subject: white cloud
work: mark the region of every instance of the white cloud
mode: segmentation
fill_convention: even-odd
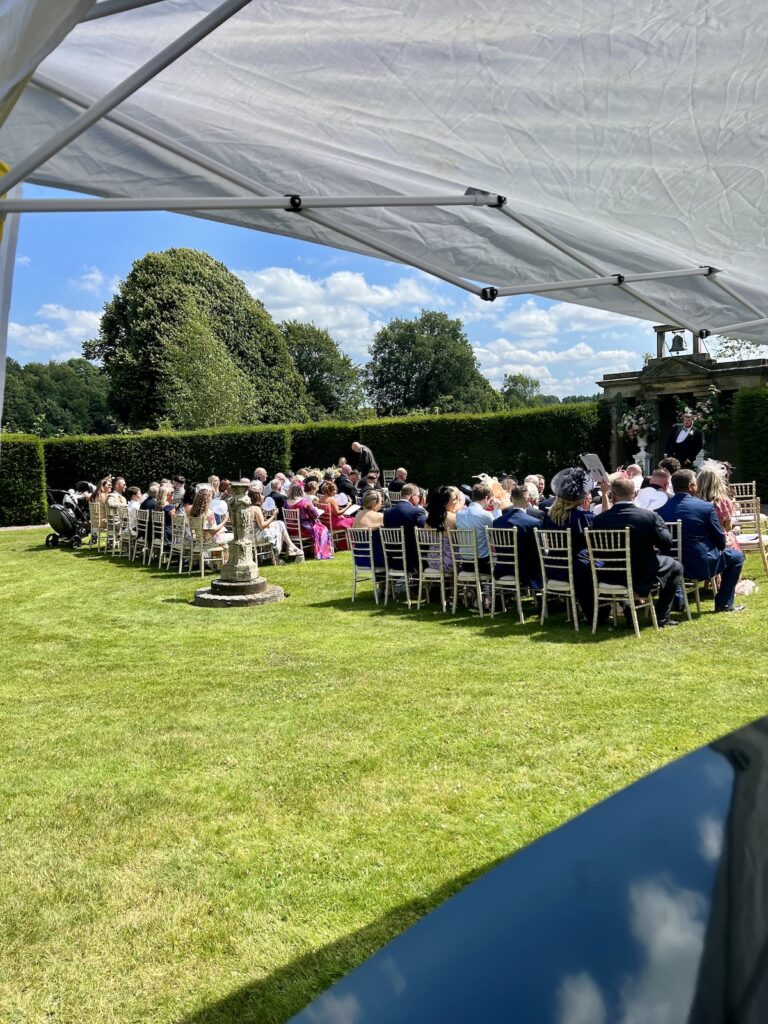
[[[48,303],[37,310],[35,322],[24,324],[10,321],[8,330],[10,354],[22,361],[55,359],[64,360],[82,355],[81,344],[98,333],[101,314],[96,311],[73,309],[57,304]]]
[[[563,977],[558,994],[559,1009],[558,1024],[604,1024],[606,1017],[605,1003],[600,989],[588,973]]]
[[[363,274],[346,271],[337,271],[325,277],[315,278],[286,267],[271,267],[256,271],[244,270],[235,271],[255,297],[261,300],[276,321],[292,319],[314,323],[319,327],[327,329],[348,354],[359,359],[365,358],[370,341],[383,324],[382,311],[413,316],[422,306],[435,305],[436,294],[428,289],[426,280],[411,276],[401,278],[391,286],[369,284]]]
[[[15,265],[18,267],[26,267],[30,265],[32,261],[28,255],[20,255],[15,258]]]
[[[69,285],[77,290],[94,294],[98,294],[104,291],[106,278],[105,274],[97,267],[85,265],[83,268],[83,273],[78,277],[69,279]]]

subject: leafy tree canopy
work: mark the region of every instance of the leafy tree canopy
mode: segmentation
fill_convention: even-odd
[[[502,383],[501,392],[505,405],[509,408],[518,408],[559,404],[561,400],[556,396],[542,394],[540,381],[533,377],[520,372],[516,374],[506,374]]]
[[[108,398],[108,382],[100,370],[85,359],[77,358],[62,362],[30,363],[23,366],[9,357],[6,363],[6,381],[3,420],[5,430],[32,433],[45,437],[62,434],[105,433],[114,432],[119,426],[110,409]]]
[[[375,335],[370,351],[370,360],[363,372],[366,389],[379,415],[400,415],[420,411],[428,411],[444,413],[497,411],[503,407],[501,398],[479,369],[479,365],[459,318],[452,319],[442,312],[423,310],[419,317],[411,320],[398,318],[392,320]]]
[[[108,379],[111,407],[133,428],[154,427],[161,423],[174,427],[197,427],[305,420],[308,415],[305,390],[281,334],[262,304],[251,296],[241,280],[207,254],[193,249],[170,249],[163,252],[153,252],[136,261],[115,297],[106,304],[98,337],[84,346],[86,358],[99,360]]]
[[[303,381],[312,406],[311,411],[315,418],[348,419],[357,415],[363,404],[363,393],[360,370],[355,366],[350,357],[343,353],[328,331],[314,325],[291,320],[278,325],[297,369]]]

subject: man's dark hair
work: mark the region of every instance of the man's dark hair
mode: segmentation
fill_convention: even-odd
[[[414,495],[418,495],[421,489],[416,485],[412,483],[405,483],[400,491],[400,498],[409,498]]]
[[[492,493],[491,488],[488,484],[479,482],[472,486],[472,495],[471,500],[474,502],[481,502],[489,497]]]
[[[695,481],[696,477],[695,473],[689,469],[680,469],[672,474],[671,481],[672,488],[675,493],[683,493],[688,491],[691,483]]]
[[[511,501],[515,504],[527,505],[528,501],[528,490],[526,486],[516,483],[510,488],[508,493]]]
[[[172,481],[174,483],[182,484],[182,485],[186,483],[186,478],[181,474],[173,476]]]
[[[611,493],[614,499],[618,501],[630,501],[634,498],[635,492],[634,484],[630,478],[617,477],[611,484]]]
[[[127,489],[127,494],[133,498],[137,497],[141,495],[141,491],[139,487],[135,486],[132,486]]]
[[[659,467],[668,471],[671,475],[680,470],[681,466],[679,460],[673,457],[665,457],[659,461]]]

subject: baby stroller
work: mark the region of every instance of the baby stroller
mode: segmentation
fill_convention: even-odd
[[[74,548],[79,548],[84,538],[90,534],[90,525],[87,510],[87,497],[81,497],[73,490],[48,490],[48,522],[53,532],[46,536],[45,543],[47,547],[55,547],[62,543],[69,544]]]

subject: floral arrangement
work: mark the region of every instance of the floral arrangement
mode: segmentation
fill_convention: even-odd
[[[719,400],[719,390],[712,384],[708,389],[709,393],[707,398],[701,400],[692,407],[677,397],[676,401],[679,417],[686,413],[693,416],[693,426],[703,434],[713,433],[717,428],[723,417],[723,413]]]
[[[658,422],[655,408],[639,403],[627,411],[620,418],[618,427],[619,435],[633,441],[640,440],[653,441],[658,434]]]

